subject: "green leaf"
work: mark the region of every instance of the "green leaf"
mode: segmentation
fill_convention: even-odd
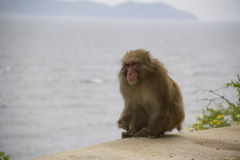
[[[2,159],[6,160],[10,160],[10,156],[4,156],[4,158]]]
[[[5,153],[2,151],[0,151],[0,157],[3,157]]]

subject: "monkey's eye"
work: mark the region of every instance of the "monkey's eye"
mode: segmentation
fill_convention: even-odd
[[[125,68],[126,66],[128,69],[129,65],[130,64],[125,64]]]
[[[132,63],[132,66],[135,66],[136,64],[137,63]]]

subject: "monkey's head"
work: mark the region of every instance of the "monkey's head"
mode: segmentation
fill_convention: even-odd
[[[145,68],[150,61],[151,59],[151,55],[147,51],[140,49],[139,50],[131,51],[127,52],[122,61],[122,68],[120,72],[120,78],[122,73],[126,78],[128,82],[130,85],[134,85],[138,83],[141,72],[142,69]]]

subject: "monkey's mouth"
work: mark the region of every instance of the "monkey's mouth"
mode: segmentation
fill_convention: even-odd
[[[127,78],[128,82],[135,83],[133,82],[137,81],[137,78],[135,73],[131,73],[127,75]]]
[[[127,79],[130,85],[132,85],[136,84],[138,80],[134,78],[130,79],[129,78]]]

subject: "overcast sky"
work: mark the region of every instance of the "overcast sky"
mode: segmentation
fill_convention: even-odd
[[[134,0],[132,1],[139,2],[148,3],[159,2],[163,2],[172,6],[179,9],[183,10],[188,11],[196,15],[199,19],[199,20],[206,21],[239,21],[240,23],[240,0]],[[101,3],[112,6],[129,1],[130,0],[92,0],[90,1]],[[76,0],[60,0],[63,1],[78,1]]]

